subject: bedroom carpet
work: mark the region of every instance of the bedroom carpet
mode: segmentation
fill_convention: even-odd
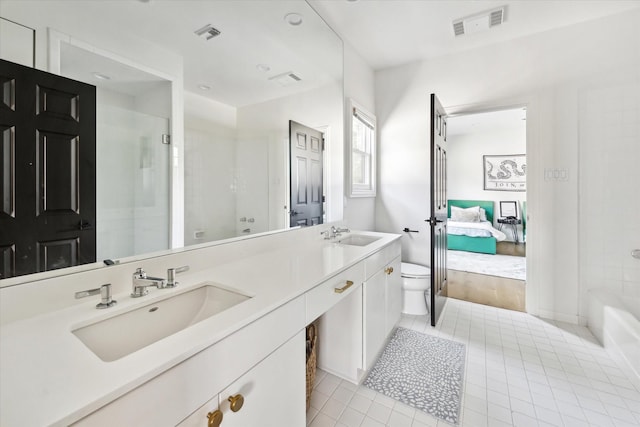
[[[425,334],[412,330],[398,327],[366,379],[362,385],[452,424],[458,424],[463,385],[466,348],[465,344]]]
[[[468,272],[509,278],[519,280],[526,280],[526,258],[517,256],[483,254],[461,251],[448,250],[447,253],[447,266],[449,269]]]

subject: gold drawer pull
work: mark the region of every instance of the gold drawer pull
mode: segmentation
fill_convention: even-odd
[[[338,287],[334,288],[334,292],[337,293],[342,293],[352,286],[354,283],[355,282],[351,281],[348,280],[344,286],[339,288]]]
[[[209,412],[207,416],[208,418],[208,427],[219,427],[222,421],[223,417],[223,413],[220,410],[216,410],[212,412]]]
[[[385,268],[384,272],[388,275],[392,274],[394,270],[393,267],[387,267],[389,268]]]
[[[237,395],[228,397],[228,401],[230,402],[230,407],[231,411],[236,412],[238,412],[243,406],[244,402],[244,398],[241,394],[237,394]]]

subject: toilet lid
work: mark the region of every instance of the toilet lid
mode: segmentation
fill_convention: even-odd
[[[409,263],[401,262],[401,276],[405,277],[414,278],[421,278],[430,276],[430,268],[420,265]]]

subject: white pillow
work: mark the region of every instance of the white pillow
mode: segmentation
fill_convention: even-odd
[[[483,208],[479,208],[479,221],[481,222],[485,221],[484,222],[488,221],[486,214],[486,210]]]
[[[459,222],[479,222],[480,218],[480,210],[479,206],[475,206],[467,208],[463,208],[452,206],[451,209],[451,220]]]

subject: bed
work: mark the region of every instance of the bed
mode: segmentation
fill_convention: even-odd
[[[457,227],[447,227],[456,230],[456,234],[449,233],[447,237],[447,249],[489,254],[496,254],[496,247],[497,241],[504,240],[504,234],[492,227],[494,215],[494,201],[465,200],[448,200],[448,218],[451,218],[451,208],[456,207],[465,209],[477,206],[485,210],[486,218],[486,223],[483,227],[488,230],[491,235],[486,237],[482,236],[473,236],[457,233],[464,233],[461,228],[466,226],[458,222],[453,223],[450,219],[450,223]],[[469,223],[467,226],[475,228],[480,228],[477,223],[473,224]]]

